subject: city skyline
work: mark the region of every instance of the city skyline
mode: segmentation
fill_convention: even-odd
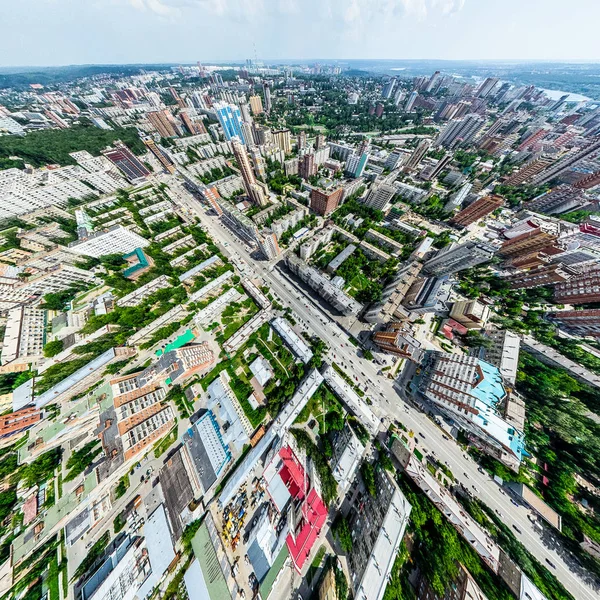
[[[501,3],[487,1],[475,3],[471,0],[388,0],[378,3],[368,0],[335,0],[315,1],[280,0],[251,2],[240,0],[105,0],[84,5],[70,0],[25,0],[6,12],[0,30],[4,45],[0,66],[55,66],[77,64],[120,64],[193,62],[199,58],[216,62],[240,60],[244,58],[313,60],[319,56],[333,60],[354,59],[517,60],[536,61],[592,61],[600,59],[595,41],[594,24],[600,16],[600,5],[590,0],[580,0],[568,5],[552,0],[523,3],[513,0]],[[532,36],[534,28],[545,35]]]

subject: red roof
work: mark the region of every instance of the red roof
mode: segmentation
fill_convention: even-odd
[[[304,519],[303,526],[294,541],[292,534],[288,534],[286,540],[287,546],[297,571],[300,572],[309,556],[315,542],[319,536],[321,529],[327,518],[327,509],[323,502],[314,489],[312,489],[302,507],[302,512]]]
[[[279,455],[283,462],[283,465],[279,472],[280,477],[288,489],[291,496],[296,499],[304,497],[304,470],[298,460],[289,446],[285,446],[280,449]]]

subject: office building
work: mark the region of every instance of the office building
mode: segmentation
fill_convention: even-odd
[[[316,188],[311,189],[310,207],[313,211],[322,216],[327,216],[336,210],[342,199],[344,190],[341,187],[329,192]]]
[[[412,313],[417,315],[443,311],[445,313],[448,309],[448,302],[453,284],[448,275],[444,275],[440,277],[433,276],[429,277],[425,275],[417,278],[408,290],[402,302],[402,306]]]
[[[464,430],[471,441],[482,450],[490,454],[511,468],[518,468],[524,451],[524,435],[502,416],[501,408],[508,398],[500,372],[498,368],[476,357],[428,351],[422,365],[421,373],[416,377],[416,386],[420,394],[438,407],[452,419],[456,426]]]
[[[438,276],[442,275],[451,274],[490,261],[493,257],[496,249],[492,246],[483,242],[475,241],[469,241],[461,244],[453,244],[441,250],[432,258],[426,261],[423,266],[423,270],[430,274]]]
[[[378,210],[385,211],[389,203],[396,194],[396,189],[393,185],[383,182],[373,185],[364,201],[364,205]]]
[[[115,141],[113,146],[102,151],[102,155],[108,159],[112,163],[123,173],[130,183],[136,183],[141,181],[150,175],[150,172],[138,158],[133,154],[125,144],[119,141]]]
[[[570,151],[567,155],[560,159],[544,170],[530,179],[533,186],[538,186],[551,181],[556,178],[570,168],[573,167],[583,160],[592,156],[600,150],[600,137],[594,137],[584,147],[577,150]]]
[[[280,130],[276,130],[272,131],[272,135],[273,143],[281,149],[286,155],[291,153],[292,149],[291,140],[291,133],[289,129],[284,129]]]
[[[485,119],[477,114],[467,114],[464,118],[451,120],[440,133],[435,142],[436,146],[442,146],[452,149],[458,146],[467,144],[474,140],[476,136],[485,124]]]
[[[407,528],[412,507],[391,476],[383,469],[375,469],[375,488],[378,493],[374,496],[367,491],[362,479],[362,475],[357,474],[349,495],[346,519],[349,523],[353,544],[348,556],[349,569],[351,576],[350,584],[355,598],[363,600],[382,600],[386,589],[397,553]]]
[[[253,95],[249,97],[250,107],[253,115],[255,116],[263,113],[264,111],[261,97],[258,95]]]
[[[223,102],[218,102],[213,105],[217,118],[223,130],[226,140],[230,141],[237,137],[240,140],[242,144],[249,143],[253,140],[246,140],[243,133],[242,124],[243,123],[240,109],[236,105]]]
[[[547,314],[547,318],[571,334],[583,337],[600,337],[600,309],[584,309],[582,310],[571,310],[559,311]]]
[[[293,254],[286,255],[286,264],[290,270],[307,284],[338,311],[345,315],[357,315],[362,308],[362,305],[333,284],[330,280],[315,269]]]
[[[265,82],[263,85],[263,90],[265,102],[264,104],[265,112],[270,113],[272,107],[271,96],[270,87],[269,83]]]
[[[554,299],[556,304],[571,304],[575,305],[589,303],[600,302],[600,269],[593,267],[587,272],[579,276],[573,277],[567,281],[557,284],[554,290]]]
[[[557,284],[568,281],[578,274],[570,267],[565,266],[560,263],[552,264],[542,265],[520,272],[503,277],[504,281],[508,282],[511,289],[524,289]]]
[[[479,198],[452,217],[451,222],[461,227],[466,227],[485,217],[504,205],[504,200],[501,196],[493,195],[488,195]]]
[[[412,170],[416,169],[420,162],[422,161],[430,147],[431,141],[427,139],[421,139],[412,153],[404,166],[404,170]]]
[[[163,110],[148,112],[147,117],[150,122],[162,138],[178,137],[179,133],[178,128],[178,124],[169,110],[165,109]]]
[[[468,329],[482,329],[486,324],[490,316],[490,310],[488,306],[483,304],[476,300],[463,300],[454,303],[450,312],[450,317]]]
[[[317,166],[315,160],[315,153],[310,152],[305,154],[298,159],[298,175],[302,178],[306,180],[313,176],[317,174]]]

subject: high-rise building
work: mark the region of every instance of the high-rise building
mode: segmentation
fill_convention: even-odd
[[[301,150],[307,147],[307,136],[305,131],[301,130],[298,135],[297,138],[297,150]]]
[[[383,114],[384,110],[384,105],[381,103],[377,103],[375,107],[375,115],[379,118],[381,118]]]
[[[450,212],[454,211],[456,208],[460,208],[466,199],[470,192],[472,187],[472,183],[468,182],[463,184],[459,190],[453,194],[445,205],[444,208],[445,211]]]
[[[259,248],[268,261],[276,258],[281,255],[281,250],[275,233],[267,230],[257,237]]]
[[[476,97],[484,98],[489,96],[499,81],[500,79],[492,77],[487,77],[482,83],[475,93]]]
[[[488,195],[477,199],[471,204],[456,214],[451,220],[453,224],[463,227],[467,227],[482,218],[490,214],[495,210],[503,206],[505,200],[501,197],[496,195]]]
[[[537,155],[533,157],[520,169],[505,180],[504,184],[511,186],[519,185],[528,180],[548,167],[553,163],[553,159],[543,155]]]
[[[392,78],[387,81],[382,90],[382,98],[387,99],[389,99],[392,95],[396,82],[396,78]]]
[[[123,142],[119,141],[115,141],[113,146],[102,151],[102,154],[116,166],[126,177],[132,183],[139,181],[150,175],[150,172],[139,159],[135,156]]]
[[[554,264],[542,265],[535,268],[509,275],[503,278],[509,285],[511,289],[525,289],[538,287],[548,285],[553,285],[568,281],[577,274],[572,268],[564,266],[560,263]]]
[[[325,135],[321,134],[316,135],[315,144],[315,150],[319,150],[325,147],[326,139]]]
[[[447,152],[444,156],[441,157],[433,168],[429,170],[425,178],[426,180],[430,181],[438,177],[438,176],[446,167],[451,161],[453,157],[452,153]]]
[[[404,166],[404,170],[412,170],[416,168],[425,156],[431,144],[431,141],[427,139],[421,139],[418,143],[415,149]]]
[[[148,120],[158,132],[160,136],[165,138],[176,137],[178,136],[177,124],[171,113],[166,108],[165,110],[153,111],[147,113]]]
[[[414,106],[415,103],[418,97],[418,93],[415,89],[410,95],[404,107],[404,111],[406,112],[410,112]]]
[[[383,351],[403,358],[407,358],[416,362],[420,359],[421,353],[420,348],[421,344],[414,338],[409,326],[401,322],[390,322],[387,326],[385,330],[379,331],[373,334],[372,341]]]
[[[356,178],[361,177],[367,164],[369,157],[369,153],[366,151],[362,153],[356,153],[349,156],[346,162],[346,172],[352,177]]]
[[[311,177],[317,173],[317,166],[315,162],[315,154],[311,152],[304,155],[298,159],[298,173],[301,178],[307,180]]]
[[[266,177],[266,163],[259,150],[256,146],[249,146],[249,153],[253,163],[254,167],[254,171],[258,179],[265,181]]]
[[[478,446],[512,468],[518,469],[525,446],[523,433],[519,430],[500,413],[500,407],[508,396],[498,368],[473,356],[451,355],[441,352],[426,352],[418,382],[419,393],[435,404],[445,413],[452,418],[457,427],[461,428]]]
[[[270,113],[272,106],[271,99],[270,86],[266,81],[263,85],[263,89],[265,101],[264,107],[266,112]]]
[[[464,118],[450,120],[445,128],[439,134],[435,142],[437,146],[441,145],[448,148],[453,148],[459,145],[467,144],[473,140],[485,124],[485,119],[479,115],[474,113],[466,115]]]
[[[531,181],[532,185],[538,186],[551,181],[568,169],[585,159],[597,153],[600,149],[600,137],[596,137],[581,149],[569,152],[567,155],[543,171],[534,176]]]
[[[600,337],[600,309],[586,309],[582,310],[572,310],[560,311],[548,314],[547,318],[561,327],[565,329],[570,333],[584,337],[589,336]]]
[[[280,130],[272,131],[273,141],[286,155],[291,153],[292,148],[291,143],[291,133],[289,129],[284,129]]]
[[[384,182],[373,184],[364,202],[365,205],[375,209],[384,211],[396,192],[396,188],[392,185]]]
[[[388,156],[384,165],[385,168],[391,171],[399,167],[402,163],[406,155],[399,151],[392,151]]]
[[[314,187],[311,192],[310,203],[310,207],[313,211],[322,216],[327,216],[337,209],[338,206],[342,199],[344,191],[343,188],[338,188],[333,191],[328,192]]]
[[[468,329],[482,329],[486,324],[490,315],[490,310],[488,306],[483,304],[476,300],[463,300],[454,302],[449,316],[456,321]]]
[[[441,76],[440,71],[435,71],[430,78],[424,89],[425,92],[432,92],[437,84]]]
[[[554,299],[556,304],[571,304],[575,305],[589,303],[600,302],[600,270],[596,266],[580,276],[574,277],[567,281],[557,284],[554,290]]]
[[[242,126],[242,118],[240,108],[233,104],[228,104],[220,101],[213,106],[220,124],[223,130],[226,140],[231,141],[232,139],[238,137],[242,144],[246,143],[243,133]]]
[[[190,135],[194,135],[202,133],[206,133],[204,126],[201,121],[197,123],[193,121],[188,114],[187,110],[180,110],[179,116],[183,124]]]
[[[251,200],[258,206],[264,206],[267,202],[268,197],[263,186],[257,182],[245,147],[238,140],[234,138],[232,144],[233,153],[239,167],[246,191]]]
[[[253,115],[258,115],[263,113],[264,111],[261,97],[258,95],[253,95],[249,97],[250,105],[251,110]]]
[[[478,241],[469,241],[462,244],[455,244],[441,250],[432,258],[428,260],[424,263],[423,270],[433,275],[438,276],[450,274],[490,261],[493,257],[495,253],[495,248],[488,244]]]

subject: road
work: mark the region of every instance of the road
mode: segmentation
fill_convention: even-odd
[[[250,271],[262,279],[279,301],[292,309],[303,327],[322,338],[329,346],[329,360],[343,366],[373,401],[371,408],[378,418],[397,420],[420,436],[419,447],[435,454],[436,458],[447,464],[457,480],[469,489],[474,488],[478,497],[501,516],[503,522],[512,528],[515,534],[531,554],[544,564],[547,559],[556,566],[550,569],[577,600],[598,600],[598,587],[592,589],[593,576],[579,568],[553,540],[547,533],[544,540],[527,517],[529,510],[523,506],[515,506],[511,500],[487,474],[479,472],[477,463],[472,459],[451,439],[443,439],[444,432],[423,413],[416,408],[405,398],[401,398],[403,391],[389,379],[378,374],[378,367],[373,363],[360,358],[358,349],[349,341],[349,336],[321,306],[320,300],[305,292],[293,278],[266,261],[257,261],[252,259],[241,241],[217,219],[206,214],[204,207],[190,195],[185,206],[195,212],[215,241],[222,247],[225,254],[233,255],[247,264]]]

